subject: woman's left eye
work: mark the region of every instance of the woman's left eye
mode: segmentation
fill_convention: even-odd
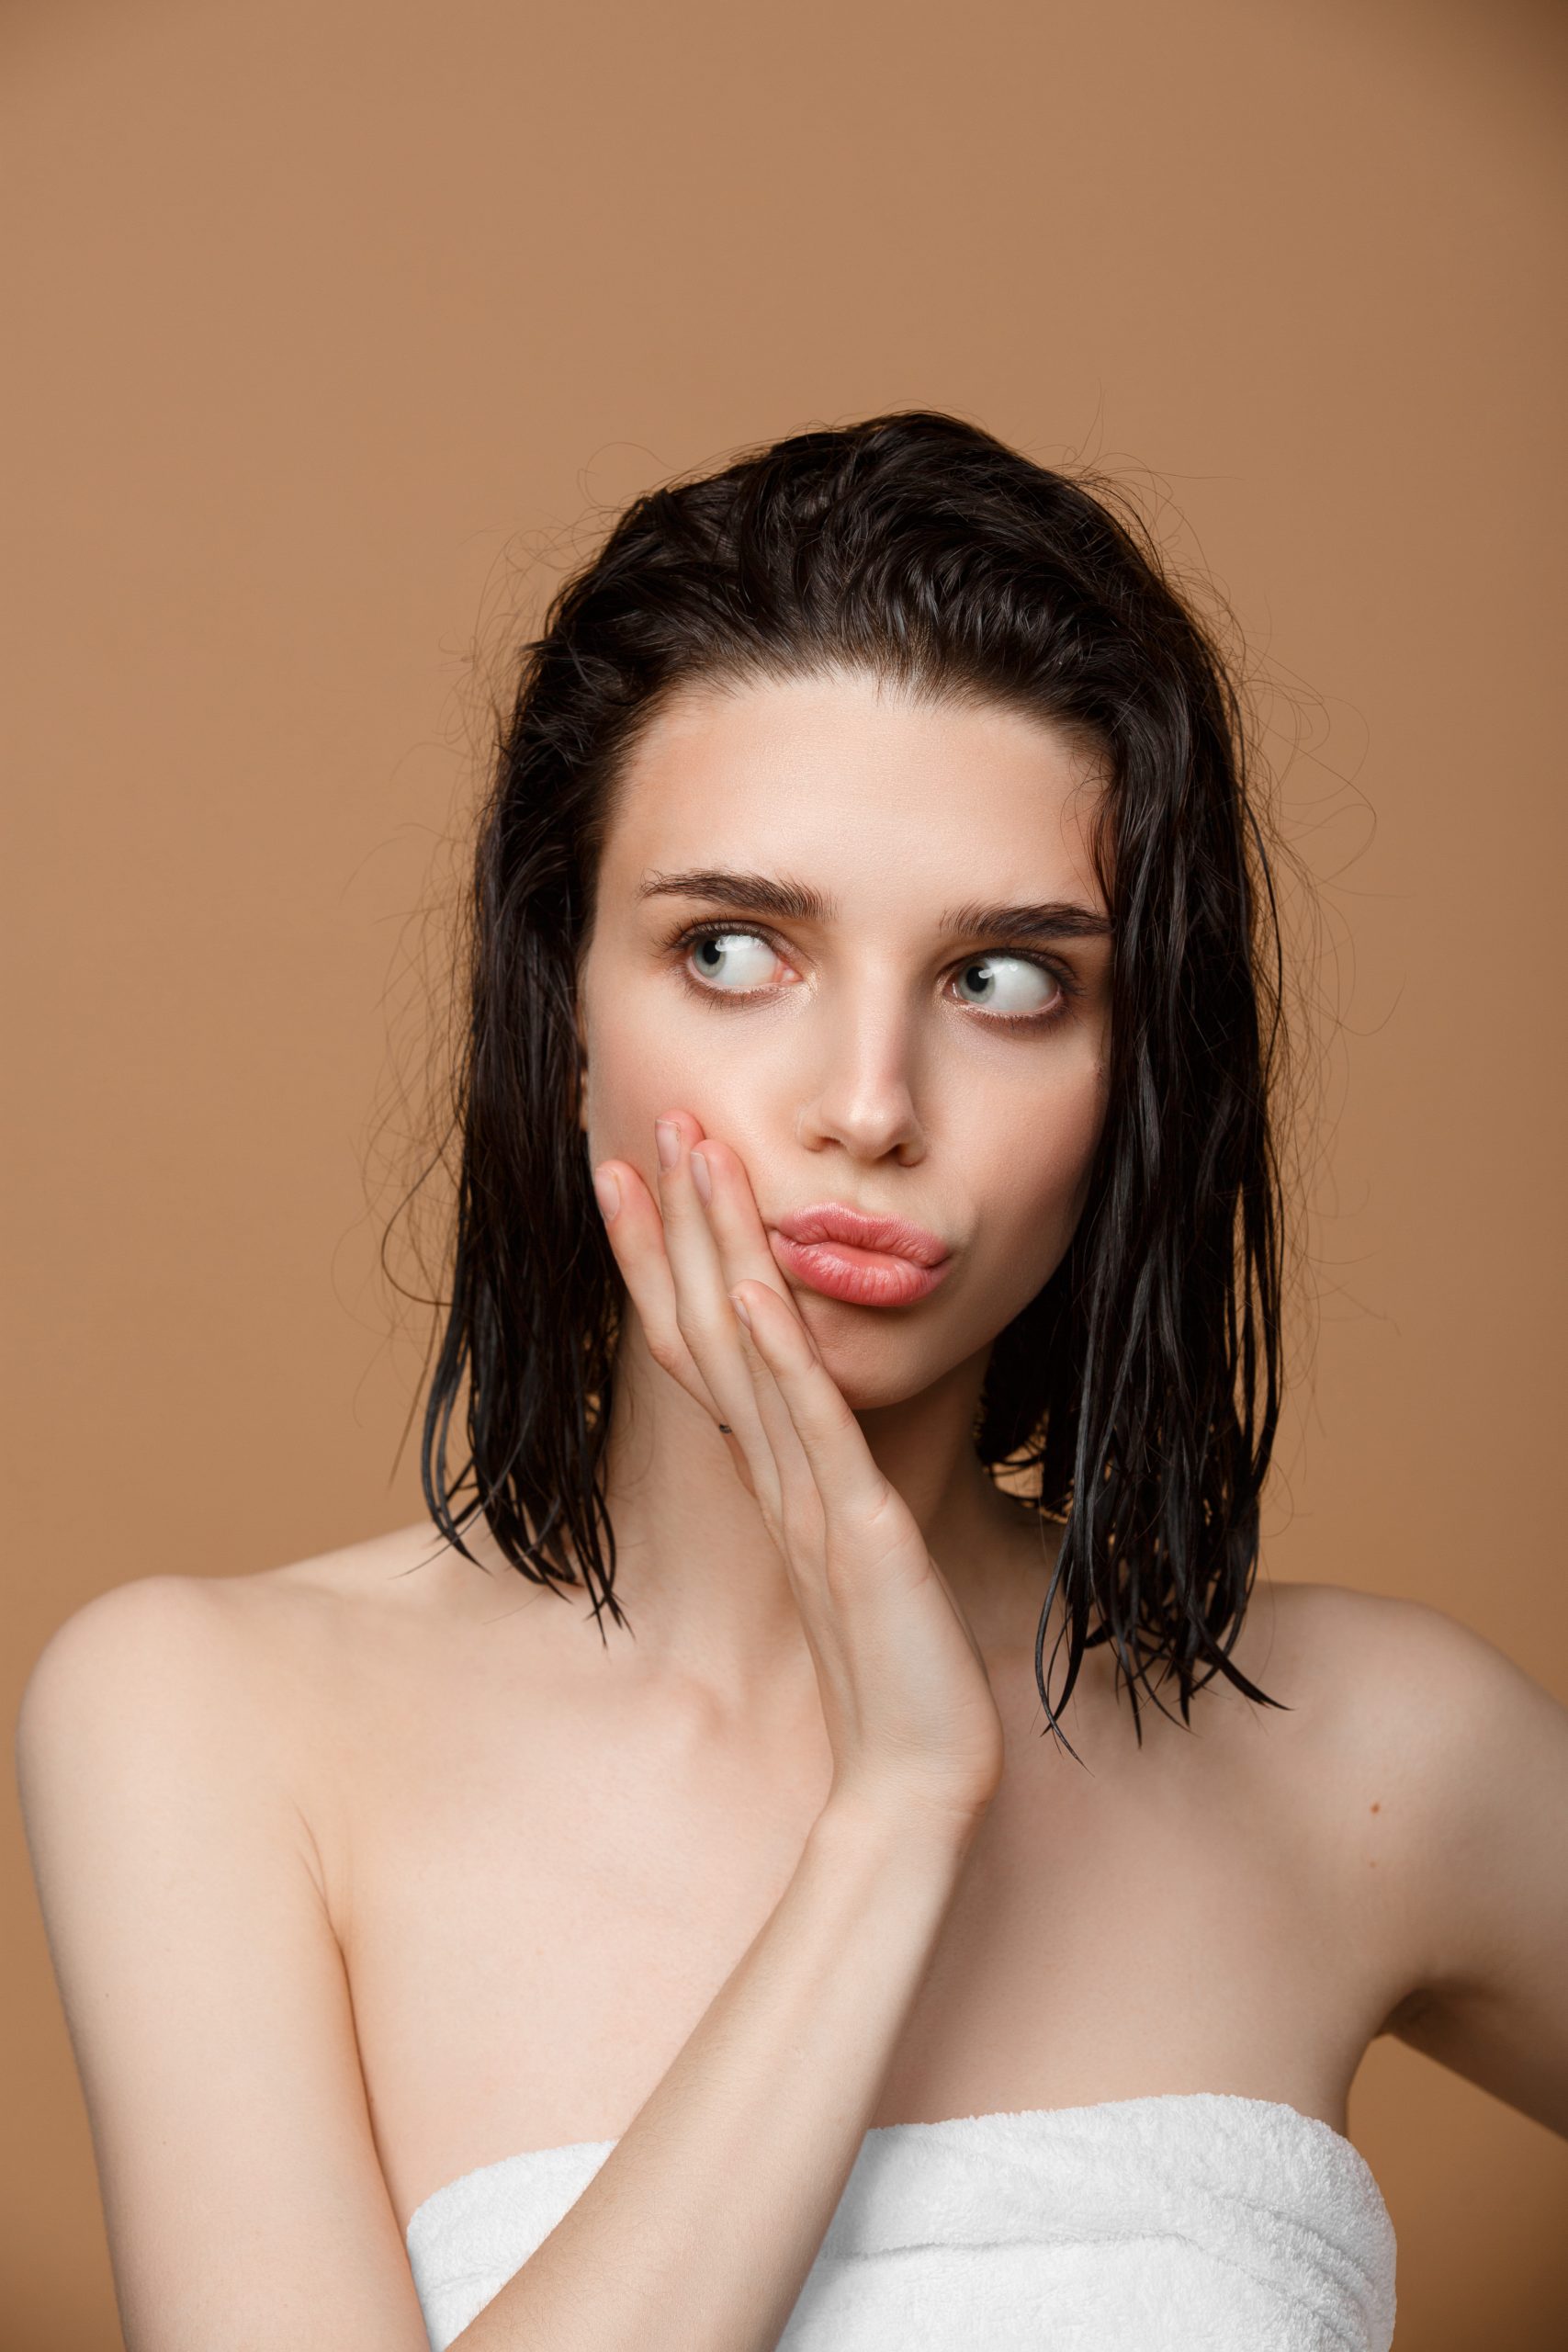
[[[960,990],[972,990],[961,1000],[1007,1016],[1021,1018],[1050,1012],[1064,996],[1063,985],[1053,972],[1025,957],[998,953],[977,958],[965,965],[956,977]]]

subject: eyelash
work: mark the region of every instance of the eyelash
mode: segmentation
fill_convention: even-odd
[[[740,1006],[768,993],[763,989],[730,992],[705,986],[688,972],[683,959],[704,940],[740,935],[761,939],[779,955],[786,953],[777,935],[761,923],[710,921],[682,930],[668,943],[666,952],[680,958],[677,970],[687,993],[705,1002]],[[1007,953],[1044,971],[1055,981],[1061,993],[1050,1009],[1032,1014],[994,1014],[971,1007],[988,1026],[1022,1030],[1042,1030],[1063,1017],[1074,998],[1081,993],[1081,984],[1070,970],[1051,959],[1009,947],[981,953]],[[964,960],[965,964],[982,960],[978,954]]]

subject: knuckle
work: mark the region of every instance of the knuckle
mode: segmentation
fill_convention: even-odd
[[[840,1440],[855,1424],[853,1415],[847,1402],[835,1385],[810,1394],[802,1403],[810,1426],[821,1442]]]
[[[829,1547],[822,1565],[822,1578],[828,1597],[835,1611],[842,1614],[852,1612],[855,1604],[865,1598],[867,1587],[864,1564],[846,1555],[838,1547]]]
[[[874,1485],[869,1492],[863,1511],[863,1522],[868,1532],[874,1535],[884,1532],[895,1518],[902,1519],[903,1508],[902,1499],[887,1479],[879,1473]]]
[[[703,1351],[713,1348],[716,1337],[713,1317],[704,1311],[689,1306],[677,1312],[678,1328],[692,1355],[696,1358]]]
[[[676,1326],[681,1335],[689,1344],[697,1334],[699,1328],[699,1319],[689,1300],[678,1299],[674,1309]]]
[[[794,1556],[789,1542],[782,1513],[775,1497],[764,1487],[755,1489],[755,1497],[764,1531],[774,1546],[788,1559]]]
[[[786,1486],[782,1495],[780,1507],[783,1528],[792,1550],[802,1557],[815,1555],[824,1548],[827,1521],[820,1501],[814,1489],[807,1493]]]

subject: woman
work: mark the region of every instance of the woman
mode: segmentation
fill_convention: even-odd
[[[1224,664],[1138,534],[1089,492],[949,418],[916,413],[802,436],[630,508],[530,647],[479,843],[453,1290],[425,1426],[426,1526],[257,1577],[140,1579],[80,1611],[51,1643],[28,1686],[21,1758],[36,1868],[91,2111],[130,2352],[655,2347],[1373,2346],[1391,2341],[1393,2242],[1376,2184],[1345,2134],[1347,2087],[1371,2039],[1394,2031],[1560,2132],[1568,2132],[1568,1713],[1484,1640],[1433,1610],[1324,1582],[1255,1589],[1259,1500],[1279,1407],[1280,1212],[1269,1121],[1279,1006],[1269,883]]]

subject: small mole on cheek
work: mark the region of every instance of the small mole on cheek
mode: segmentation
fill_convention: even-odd
[[[1373,1801],[1370,1807],[1371,1812],[1375,1814],[1381,1810],[1381,1801]]]

